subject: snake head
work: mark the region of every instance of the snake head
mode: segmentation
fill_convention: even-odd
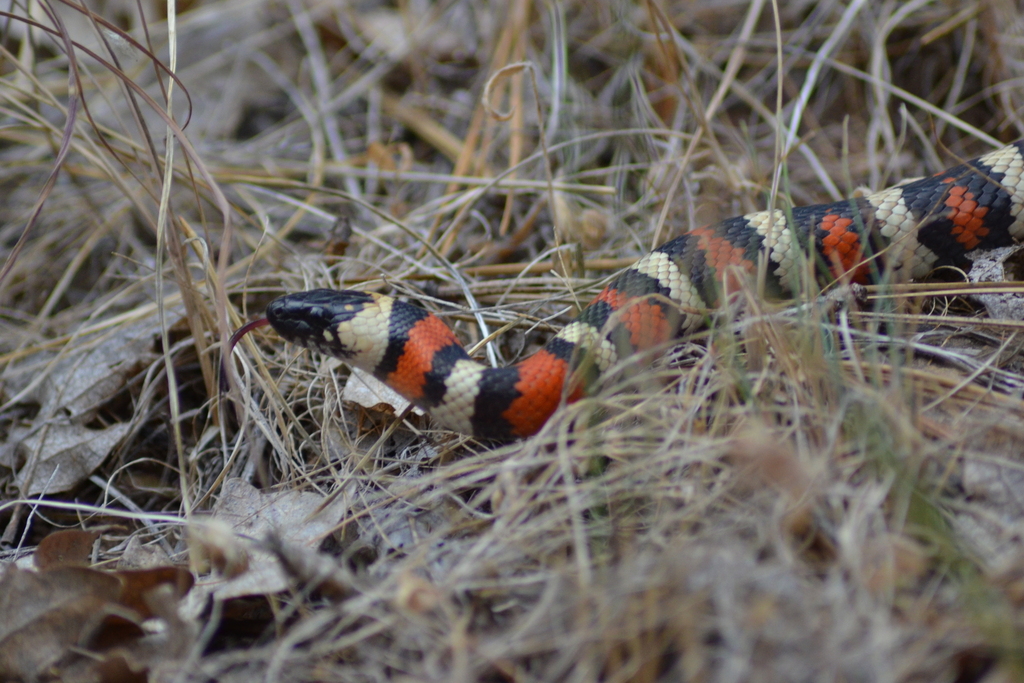
[[[316,289],[308,291],[288,294],[273,300],[266,309],[266,316],[273,328],[287,341],[359,365],[360,357],[365,352],[366,334],[360,328],[364,327],[368,312],[376,312],[377,298],[373,294],[351,290]],[[384,332],[386,338],[386,321]]]

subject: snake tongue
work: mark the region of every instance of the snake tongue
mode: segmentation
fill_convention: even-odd
[[[250,322],[244,325],[233,333],[228,342],[227,348],[222,356],[222,360],[219,387],[222,393],[227,392],[229,388],[228,369],[228,359],[230,358],[234,348],[240,339],[252,330],[269,325],[270,321],[265,317]]]

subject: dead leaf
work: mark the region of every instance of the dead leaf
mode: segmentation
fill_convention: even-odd
[[[195,629],[187,627],[177,614],[177,604],[192,586],[192,575],[172,565],[151,570],[123,572],[106,572],[85,567],[57,566],[37,572],[10,567],[0,580],[0,662],[0,680],[38,680],[44,673],[48,680],[75,681],[145,681],[145,671],[169,658],[178,658],[194,640]],[[153,618],[163,619],[165,627],[150,634],[142,627],[142,622]]]
[[[1021,245],[1016,245],[989,250],[981,250],[964,254],[967,258],[973,261],[968,277],[971,282],[996,282],[1003,283],[1021,280]],[[987,294],[983,293],[974,294],[970,297],[983,305],[992,319],[1024,320],[1024,295],[1013,292]]]
[[[42,351],[6,367],[0,376],[9,401],[14,404],[35,404],[40,407],[32,420],[13,424],[0,449],[0,464],[17,472],[16,482],[23,496],[59,493],[72,489],[90,476],[131,429],[129,424],[115,424],[105,428],[87,428],[97,417],[99,410],[124,391],[129,382],[159,358],[153,351],[153,341],[156,317],[89,339],[79,340],[82,344],[63,358],[50,351]]]
[[[99,532],[74,529],[55,531],[43,538],[36,549],[34,555],[34,562],[36,567],[41,570],[64,566],[89,566],[93,546],[99,536]]]
[[[171,559],[161,546],[155,545],[143,545],[138,534],[130,538],[119,559],[117,566],[119,570],[144,569],[170,565]]]
[[[21,440],[17,447],[19,458],[24,464],[18,471],[15,481],[24,497],[58,493],[72,489],[90,476],[104,461],[113,449],[131,430],[131,425],[127,423],[115,424],[105,429],[90,429],[77,424],[66,423],[43,425]]]
[[[249,565],[248,550],[242,539],[238,538],[227,521],[216,519],[207,519],[200,522],[195,522],[188,527],[188,537],[190,552],[190,561],[193,569],[200,573],[204,573],[213,570],[225,578],[232,579],[248,571]]]
[[[320,542],[339,520],[340,516],[327,520],[320,508],[326,497],[318,493],[292,490],[286,491],[260,491],[242,479],[232,478],[224,482],[221,495],[213,509],[214,517],[229,522],[237,533],[253,538],[262,538],[269,532],[279,529],[286,532],[289,542],[305,545]],[[331,505],[332,512],[342,512],[335,505]]]
[[[316,550],[324,539],[338,524],[349,507],[347,495],[339,495],[325,507],[326,498],[322,494],[302,491],[262,492],[241,479],[229,479],[224,484],[221,495],[213,510],[213,519],[228,523],[236,536],[246,538],[245,546],[248,552],[248,570],[241,575],[212,587],[213,593],[220,599],[253,595],[263,595],[283,591],[291,585],[288,574],[274,554],[264,549],[260,542],[272,534],[280,534],[290,545]]]
[[[94,420],[97,410],[125,387],[130,380],[159,358],[153,351],[154,328],[152,324],[142,323],[120,329],[92,347],[85,346],[83,351],[55,361],[51,352],[40,353],[10,367],[2,373],[8,393],[26,391],[22,402],[33,401],[41,405],[37,419],[48,420],[58,416],[80,425]]]
[[[190,571],[175,566],[165,566],[147,569],[118,571],[113,573],[120,579],[122,588],[118,599],[120,604],[134,611],[146,620],[156,615],[153,611],[147,598],[154,589],[160,586],[170,587],[172,599],[179,600],[186,595],[193,586],[194,579]]]
[[[14,568],[9,569],[0,582],[0,628],[0,679],[35,680],[39,675],[62,657],[69,648],[88,641],[101,626],[104,618],[111,613],[107,608],[115,605],[121,590],[121,583],[115,576],[82,567],[64,567],[39,573]]]
[[[370,374],[353,367],[349,378],[345,385],[342,395],[344,401],[351,402],[372,411],[394,414],[401,414],[409,407],[410,402],[386,385],[378,380]],[[423,411],[414,406],[413,413],[419,415],[424,415]]]

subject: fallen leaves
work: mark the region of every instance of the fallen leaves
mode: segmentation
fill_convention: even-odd
[[[66,656],[71,657],[71,648],[86,646],[101,632],[108,617],[122,616],[116,608],[121,588],[121,582],[113,575],[78,567],[63,567],[40,573],[10,567],[0,582],[0,610],[7,616],[0,625],[0,672],[6,678],[36,680],[49,670],[65,668],[57,663]],[[140,628],[136,636],[144,635]]]
[[[130,422],[103,423],[98,418],[100,411],[124,390],[132,379],[154,362],[158,358],[153,349],[153,329],[151,325],[139,324],[110,335],[73,354],[54,358],[50,352],[41,352],[7,368],[3,374],[3,388],[9,403],[39,407],[34,416],[13,425],[0,448],[0,465],[16,472],[15,481],[23,497],[59,493],[73,489],[90,476],[131,432],[134,425]]]
[[[17,470],[15,482],[25,497],[68,491],[89,477],[104,461],[110,453],[131,430],[131,425],[126,423],[115,424],[105,429],[93,429],[72,423],[43,425],[29,430],[17,430],[11,435],[17,444],[18,457],[15,461],[0,459],[0,464]]]
[[[241,479],[230,479],[224,482],[222,494],[212,512],[212,520],[194,525],[190,532],[193,556],[197,558],[207,558],[224,579],[202,587],[219,600],[255,595],[267,595],[286,590],[291,586],[292,568],[313,562],[312,558],[302,559],[306,553],[315,557],[317,548],[339,523],[349,506],[347,496],[340,495],[330,498],[318,493],[293,490],[280,492],[263,492]],[[279,558],[289,555],[287,567]]]
[[[98,535],[94,532],[75,530],[54,533],[43,540],[34,557],[38,572],[9,565],[0,577],[0,672],[0,680],[51,680],[114,683],[150,680],[148,673],[162,666],[175,666],[185,657],[194,642],[196,629],[178,616],[177,605],[192,586],[192,575],[181,567],[165,566],[146,570],[110,571],[84,566]]]

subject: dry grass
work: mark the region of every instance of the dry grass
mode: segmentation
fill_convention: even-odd
[[[4,502],[0,517],[6,559],[22,556],[55,526],[104,526],[99,558],[115,562],[131,537],[190,562],[182,527],[165,521],[208,511],[231,476],[269,487],[334,493],[348,500],[344,520],[325,546],[337,576],[323,586],[294,567],[295,588],[273,596],[261,618],[232,617],[229,605],[192,613],[200,632],[189,659],[159,676],[168,680],[851,681],[1005,681],[1023,677],[1024,429],[1019,323],[989,320],[956,296],[926,299],[919,285],[877,287],[862,312],[769,308],[752,291],[743,312],[662,360],[641,359],[612,376],[599,394],[560,411],[536,438],[497,448],[340,401],[347,368],[262,335],[241,346],[231,400],[218,404],[216,365],[224,336],[281,292],[342,284],[414,297],[449,321],[468,345],[506,327],[482,354],[505,364],[533,351],[618,267],[689,227],[778,204],[820,202],[932,172],[1021,136],[1024,24],[1009,0],[898,3],[560,2],[335,3],[216,0],[182,7],[172,32],[165,5],[108,1],[90,22],[70,5],[15,5],[3,41],[0,247],[8,269],[0,286]],[[128,424],[114,452],[49,500],[73,505],[32,507],[17,502],[35,494],[15,452],[28,431],[65,418],[95,430]],[[113,348],[120,384],[73,404],[39,387],[72,382],[66,363],[96,364],[95,348]],[[50,27],[56,11],[77,46],[69,63],[62,38],[24,31],[28,14]],[[170,66],[169,42],[177,46],[174,86],[153,59]]]

